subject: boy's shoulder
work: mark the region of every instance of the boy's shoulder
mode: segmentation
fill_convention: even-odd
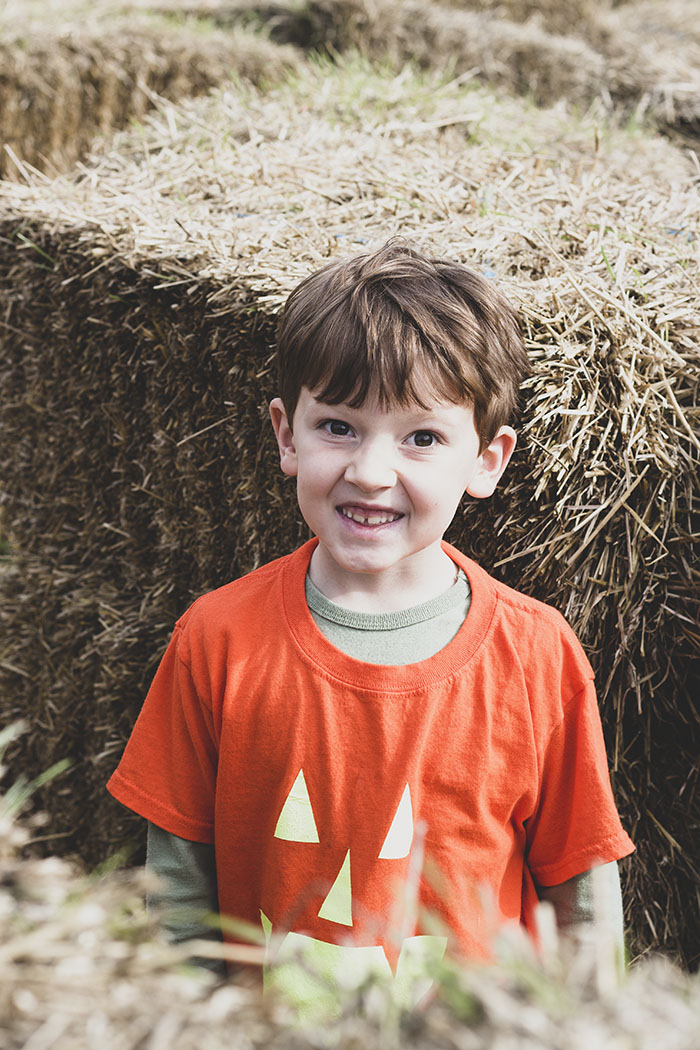
[[[516,648],[527,663],[559,661],[560,659],[573,661],[588,678],[593,676],[588,659],[573,629],[563,614],[554,606],[505,584],[490,574],[482,566],[449,547],[448,551],[460,558],[475,593],[488,594],[490,611],[488,633],[493,643],[497,645],[500,641]]]
[[[488,572],[484,567],[449,544],[443,542],[443,547],[452,558],[464,568],[473,590],[488,592],[496,605],[501,607],[505,616],[518,620],[549,623],[556,628],[570,629],[565,617],[553,606],[504,583]]]
[[[558,609],[542,600],[538,599],[502,582],[494,577],[490,577],[496,599],[503,611],[503,615],[514,622],[523,623],[527,622],[541,628],[548,626],[555,630],[572,631],[566,619]]]
[[[233,580],[200,595],[177,620],[176,627],[181,628],[191,627],[204,622],[209,628],[219,622],[230,624],[239,612],[252,606],[263,606],[272,589],[293,560],[300,554],[298,550],[268,562]]]
[[[238,578],[199,596],[176,621],[171,641],[173,650],[200,684],[234,662],[256,658],[272,640],[279,638],[284,620],[284,581],[290,569],[299,564],[303,548],[264,564]]]

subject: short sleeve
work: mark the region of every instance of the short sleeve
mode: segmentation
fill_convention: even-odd
[[[165,830],[188,840],[211,843],[214,839],[214,812],[218,751],[211,710],[198,694],[191,672],[181,653],[181,628],[177,627],[163,657],[121,760],[107,786],[112,795],[126,806]]]
[[[535,812],[527,823],[527,863],[535,882],[541,886],[552,886],[565,881],[597,865],[620,859],[633,851],[634,846],[622,827],[613,797],[599,712],[594,686],[591,681],[569,701],[564,710],[562,719],[551,733],[544,752],[540,774],[540,792]]]

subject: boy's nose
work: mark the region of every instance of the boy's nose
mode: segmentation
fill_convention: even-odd
[[[393,457],[390,450],[377,444],[363,444],[352,457],[345,470],[345,480],[366,492],[393,487],[396,483],[397,478],[393,462]]]

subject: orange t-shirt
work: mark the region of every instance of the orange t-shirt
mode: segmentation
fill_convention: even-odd
[[[300,549],[198,599],[177,624],[122,759],[108,786],[114,796],[150,821],[183,838],[215,844],[221,914],[300,933],[330,944],[381,945],[393,966],[404,938],[440,922],[458,951],[470,957],[488,958],[493,932],[507,920],[529,924],[538,885],[553,885],[633,851],[613,802],[591,668],[575,636],[558,612],[501,584],[449,545],[444,548],[466,573],[473,593],[469,614],[455,638],[434,657],[400,667],[363,663],[336,650],[315,625],[305,599],[305,577],[315,539]],[[415,883],[418,902],[405,889]]]

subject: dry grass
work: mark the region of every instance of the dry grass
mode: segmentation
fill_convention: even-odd
[[[693,0],[639,0],[614,7],[604,2],[534,4],[516,1],[496,7],[497,19],[492,10],[444,9],[430,5],[406,4],[385,18],[393,27],[382,25],[377,35],[377,54],[381,51],[383,37],[406,58],[417,57],[425,66],[451,57],[458,72],[473,67],[485,81],[530,94],[541,104],[547,105],[559,98],[583,107],[602,97],[611,111],[645,120],[664,131],[697,138],[700,127],[700,51],[698,45],[697,10]],[[364,48],[365,25],[354,43]]]
[[[440,4],[406,0],[307,0],[303,3],[261,4],[256,10],[275,40],[293,43],[299,47],[335,53],[355,49],[376,62],[390,61],[397,72],[408,61],[427,69],[451,67],[456,74],[470,70],[487,84],[532,96],[539,104],[548,105],[560,98],[582,108],[602,99],[608,110],[626,118],[643,119],[667,133],[697,139],[700,116],[700,60],[695,0],[579,0],[456,0]],[[178,7],[187,17],[207,17],[219,25],[235,25],[255,11],[253,0],[161,0],[157,9],[169,12]]]

